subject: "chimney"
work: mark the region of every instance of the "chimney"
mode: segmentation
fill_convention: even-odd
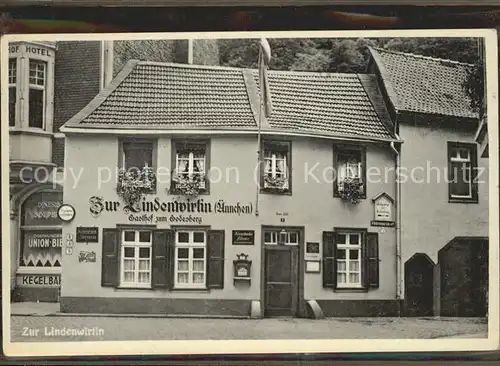
[[[188,52],[187,63],[189,64],[193,64],[193,39],[189,39],[188,42]]]

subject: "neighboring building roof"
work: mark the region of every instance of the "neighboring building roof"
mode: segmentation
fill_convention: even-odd
[[[212,66],[160,63],[141,61],[130,61],[110,84],[86,107],[66,123],[64,127],[122,129],[172,129],[257,130],[259,95],[257,70],[252,70]],[[269,119],[262,122],[262,129],[269,131],[309,132],[324,135],[354,136],[379,139],[394,139],[390,119],[380,96],[368,95],[379,92],[373,86],[373,75],[315,73],[286,71],[270,71],[269,75],[273,112]]]
[[[464,118],[478,118],[477,114],[470,107],[470,99],[465,92],[462,85],[466,78],[466,70],[473,65],[442,59],[406,53],[390,51],[378,48],[370,48],[371,54],[380,72],[381,77],[391,101],[397,111],[403,111]]]

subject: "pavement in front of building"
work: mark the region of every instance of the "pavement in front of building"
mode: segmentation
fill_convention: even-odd
[[[11,342],[84,341],[158,340],[235,339],[395,339],[411,338],[422,339],[447,338],[487,338],[487,323],[485,319],[477,318],[329,318],[321,320],[289,318],[249,319],[196,319],[131,317],[53,316],[26,316],[16,315],[11,317]],[[55,335],[55,331],[77,332],[69,335]]]

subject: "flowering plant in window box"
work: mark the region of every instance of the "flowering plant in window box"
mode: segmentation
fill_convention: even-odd
[[[175,183],[174,191],[188,197],[195,197],[201,193],[205,188],[205,174],[194,174],[190,175],[185,173],[175,173],[171,180]]]
[[[363,184],[359,178],[344,178],[339,185],[339,194],[342,199],[348,201],[355,204],[359,202],[363,194]]]
[[[269,189],[276,190],[282,192],[284,192],[288,190],[288,179],[282,175],[281,175],[274,177],[273,178],[271,174],[266,174],[264,177],[264,188]]]
[[[141,169],[136,168],[127,170],[123,168],[119,170],[118,175],[117,193],[129,207],[135,206],[145,194],[149,193],[154,190],[155,176],[152,168],[147,166]]]

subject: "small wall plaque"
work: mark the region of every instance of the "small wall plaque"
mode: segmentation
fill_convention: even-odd
[[[306,242],[306,250],[305,254],[306,260],[316,260],[320,259],[320,243],[318,242]]]
[[[394,227],[395,225],[393,214],[394,199],[387,194],[388,193],[383,192],[376,196],[372,199],[374,206],[374,219],[370,222],[371,226]]]
[[[83,242],[88,243],[98,243],[98,235],[99,231],[98,227],[77,227],[76,230],[76,242],[81,243]]]
[[[78,258],[79,262],[87,262],[92,263],[96,262],[96,252],[94,251],[81,251],[79,252],[79,256]]]
[[[255,239],[255,231],[251,230],[233,230],[232,233],[232,244],[235,245],[254,245]]]
[[[315,261],[307,260],[305,263],[305,272],[308,273],[320,273],[321,271],[320,261],[319,260]]]

